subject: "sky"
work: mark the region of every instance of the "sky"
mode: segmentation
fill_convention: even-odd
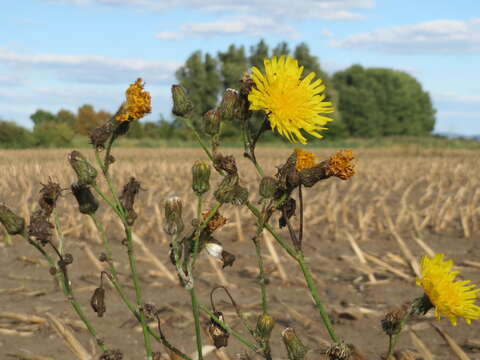
[[[229,44],[243,45],[248,49],[263,38],[272,48],[281,41],[287,41],[291,48],[304,41],[320,62],[323,69],[331,74],[355,64],[367,67],[387,67],[407,72],[419,80],[424,90],[429,92],[437,111],[435,132],[451,132],[464,135],[480,134],[480,1],[472,0],[236,0],[0,0],[0,117],[28,127],[32,126],[29,116],[39,108],[54,112],[64,108],[75,112],[79,106],[88,103],[113,113],[123,100],[125,88],[139,77],[143,78],[152,96],[152,113],[146,120],[157,121],[161,114],[169,118],[171,109],[170,86],[176,82],[174,72],[195,49],[213,54],[226,50]]]

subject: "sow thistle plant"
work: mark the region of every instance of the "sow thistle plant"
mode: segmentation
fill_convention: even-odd
[[[175,196],[164,199],[164,230],[170,240],[169,257],[178,276],[179,284],[189,294],[195,329],[197,359],[203,359],[203,346],[209,342],[218,348],[227,347],[233,337],[245,346],[253,357],[272,359],[280,357],[280,350],[271,348],[270,341],[276,322],[271,313],[262,250],[261,234],[268,231],[301,270],[319,316],[330,336],[331,346],[323,352],[329,360],[354,359],[353,345],[337,334],[322,301],[322,289],[317,289],[303,248],[304,228],[303,191],[333,176],[346,181],[355,174],[354,156],[352,150],[340,150],[326,159],[317,159],[314,154],[302,149],[295,149],[274,174],[266,174],[254,153],[258,142],[265,131],[274,131],[294,143],[307,144],[306,134],[319,138],[330,118],[324,115],[334,112],[332,102],[326,101],[323,82],[311,73],[302,78],[303,69],[294,58],[282,56],[264,60],[265,74],[255,67],[240,80],[240,90],[227,89],[219,106],[203,115],[203,128],[194,127],[194,108],[184,88],[179,85],[172,85],[173,113],[182,119],[198,140],[209,160],[195,162],[192,166],[192,188],[197,200],[195,219],[189,227],[184,221],[182,200]],[[90,137],[96,162],[94,167],[81,152],[72,151],[67,158],[78,179],[68,187],[49,180],[42,185],[37,209],[31,214],[28,222],[4,205],[0,204],[0,220],[9,235],[19,235],[37,249],[50,265],[50,274],[55,277],[66,297],[102,351],[101,359],[123,359],[122,351],[108,347],[108,338],[100,335],[89,319],[93,316],[104,317],[108,312],[108,295],[105,290],[105,282],[110,282],[118,296],[141,325],[146,360],[160,359],[161,353],[153,349],[163,347],[171,359],[193,359],[176,345],[175,339],[168,339],[161,326],[161,314],[154,304],[146,303],[140,284],[133,240],[133,229],[137,216],[135,200],[142,187],[140,182],[132,176],[119,192],[111,176],[110,168],[116,164],[112,149],[116,140],[128,132],[130,124],[151,111],[151,98],[139,78],[126,90],[126,99],[112,119],[90,132]],[[211,289],[209,306],[196,295],[196,282],[201,277],[196,268],[198,257],[203,252],[221,262],[223,267],[235,266],[235,257],[220,240],[217,231],[228,221],[221,213],[228,206],[247,207],[255,220],[256,230],[251,236],[259,272],[259,285],[261,292],[261,310],[255,323],[251,323],[236,303],[234,293],[226,286],[216,286]],[[433,258],[423,257],[421,265],[421,277],[415,281],[423,290],[423,295],[386,315],[381,324],[389,339],[386,359],[392,355],[399,335],[409,321],[434,309],[438,319],[443,315],[456,325],[459,317],[468,322],[480,319],[480,307],[476,305],[479,289],[468,281],[457,281],[458,271],[452,271],[453,261],[444,261],[444,254],[437,254]],[[99,274],[99,285],[92,294],[89,308],[77,301],[69,274],[69,266],[74,260],[67,247],[55,207],[67,191],[71,191],[77,202],[79,212],[89,217],[99,232],[104,249],[98,258],[109,266]],[[241,125],[245,157],[251,161],[261,179],[258,185],[259,202],[254,204],[247,188],[242,185],[235,157],[221,152],[222,126],[226,121],[235,121]],[[95,214],[103,201],[120,220],[136,298],[131,299],[119,279],[116,264],[120,260],[113,258],[107,230]],[[286,355],[292,360],[306,359],[310,351],[292,327],[281,330]],[[249,335],[245,336],[232,329],[231,322],[216,307],[214,294],[222,291],[228,296],[237,316]],[[203,339],[199,312],[205,312],[211,320],[206,331],[211,339]],[[264,112],[262,124],[253,124],[252,111]],[[221,180],[217,185],[210,182],[212,170],[221,175]],[[210,191],[213,195],[214,203],[207,204],[204,197]],[[99,185],[101,177],[109,190],[104,192]],[[291,222],[294,215],[299,215],[298,228]],[[287,228],[288,239],[279,233],[281,228]],[[53,240],[54,230],[58,235],[58,241]],[[157,323],[156,329],[151,326],[152,321]],[[251,359],[247,352],[242,358]]]

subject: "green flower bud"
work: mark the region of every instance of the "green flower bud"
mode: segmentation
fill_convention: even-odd
[[[203,117],[204,129],[205,133],[211,136],[213,136],[219,134],[220,130],[220,125],[222,120],[219,109],[212,109],[205,113]]]
[[[256,331],[259,336],[265,341],[267,341],[270,337],[272,331],[275,325],[275,322],[272,316],[266,313],[264,313],[258,317]]]
[[[99,206],[98,202],[92,193],[89,187],[84,185],[80,185],[74,182],[71,186],[72,192],[77,201],[79,208],[80,213],[85,214],[94,214],[97,210]]]
[[[219,107],[219,110],[221,117],[224,121],[232,121],[235,117],[237,103],[239,95],[237,90],[236,90],[230,88],[225,90],[221,103]]]
[[[282,337],[285,345],[287,349],[288,355],[289,360],[304,360],[308,349],[300,340],[297,336],[293,328],[286,328],[282,333]]]
[[[68,157],[69,162],[72,167],[77,175],[78,179],[78,185],[90,185],[94,184],[97,176],[97,171],[87,160],[80,152],[76,151],[72,151]]]
[[[182,218],[182,203],[180,197],[173,196],[168,198],[165,202],[165,208],[164,206],[165,213],[165,217],[164,230],[167,234],[171,235],[180,234],[184,228],[184,224]]]
[[[8,234],[13,235],[19,234],[23,232],[25,228],[25,220],[14,213],[10,209],[4,205],[0,203],[0,221],[4,226]]]
[[[234,175],[227,175],[222,181],[218,187],[214,194],[215,198],[218,202],[225,203],[230,203],[234,205],[244,205],[248,198],[248,190],[242,186],[238,185],[238,177]]]
[[[278,183],[276,179],[272,177],[268,176],[262,178],[260,183],[259,190],[260,195],[264,198],[268,199],[273,197],[277,189],[278,185]]]
[[[172,114],[179,116],[184,116],[190,113],[193,109],[193,103],[189,98],[184,87],[180,85],[173,85],[171,89],[173,102]]]
[[[210,188],[210,182],[209,184],[211,170],[209,163],[202,161],[196,161],[192,167],[192,189],[197,195],[201,195],[207,192]]]

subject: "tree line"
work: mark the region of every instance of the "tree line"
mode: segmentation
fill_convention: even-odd
[[[323,70],[317,57],[312,55],[307,44],[301,43],[292,50],[286,42],[281,42],[271,49],[263,39],[251,47],[247,51],[245,47],[232,44],[223,52],[219,52],[215,55],[198,51],[193,52],[175,74],[178,82],[186,88],[195,107],[196,121],[198,126],[204,113],[217,106],[225,89],[230,88],[239,89],[239,81],[244,73],[254,66],[263,71],[263,59],[273,56],[293,56],[304,69],[303,76],[313,72],[325,82],[327,99],[333,102],[336,112],[331,116],[336,120],[328,124],[328,130],[323,134],[330,139],[349,137],[376,137],[398,135],[423,136],[431,133],[435,124],[435,111],[430,96],[414,77],[404,72],[385,68],[365,68],[357,64],[330,75]],[[87,135],[89,130],[99,125],[112,116],[108,111],[102,110],[96,111],[92,105],[86,104],[77,109],[76,113],[63,109],[55,113],[39,109],[29,117],[34,125],[32,132],[11,122],[0,121],[0,147],[60,146],[68,146],[76,134]],[[189,140],[190,135],[180,119],[173,118],[168,120],[162,114],[157,122],[133,123],[128,136],[135,138],[172,139]],[[226,123],[223,130],[223,137],[234,139],[238,137],[239,125],[232,123]],[[272,134],[268,134],[266,140],[277,138]],[[260,123],[261,114],[256,114]]]

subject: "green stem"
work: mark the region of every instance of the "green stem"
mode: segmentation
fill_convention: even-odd
[[[102,170],[102,172],[106,181],[111,194],[113,196],[114,202],[108,200],[107,202],[113,209],[117,214],[125,215],[125,212],[117,194],[118,194],[113,182],[110,177],[108,171],[108,165],[107,158],[103,164],[98,151],[95,151],[95,157],[98,165]],[[108,148],[107,146],[107,152],[112,147],[110,143]],[[96,184],[94,186],[95,190],[98,192]],[[106,196],[100,194],[106,201]]]
[[[63,233],[61,225],[57,211],[54,208],[53,215],[54,213],[55,227],[57,237],[59,244],[58,248],[61,255],[65,254],[64,253],[64,240]]]
[[[208,315],[212,319],[221,326],[230,334],[236,338],[242,343],[246,346],[253,351],[257,353],[259,349],[256,345],[246,339],[240,334],[234,330],[222,321],[203,305],[199,303],[198,305],[200,309]]]
[[[263,313],[266,314],[268,311],[268,302],[266,288],[266,283],[263,259],[261,252],[261,245],[258,237],[262,231],[263,227],[259,228],[256,235],[253,240],[255,246],[260,279],[259,282],[261,288],[262,308]]]
[[[213,156],[212,154],[203,140],[198,132],[195,128],[190,118],[188,117],[180,117],[191,131],[193,132],[198,142],[209,158],[213,163]]]
[[[123,218],[127,242],[127,249],[130,267],[131,272],[135,290],[136,300],[142,328],[147,359],[148,360],[152,360],[153,357],[151,345],[149,336],[148,327],[144,313],[142,309],[143,305],[142,300],[140,283],[136,266],[136,261],[135,259],[131,227],[127,223]]]
[[[92,186],[96,192],[112,209],[121,219],[122,215],[117,207],[110,198],[108,198],[105,194],[99,187],[97,184],[93,184]]]
[[[195,294],[195,289],[193,286],[187,290],[190,294],[192,307],[192,313],[194,318],[195,326],[196,344],[197,346],[198,360],[203,360],[202,345],[202,341],[200,321],[199,314],[199,306],[198,301]]]
[[[71,288],[66,271],[66,269],[60,269],[55,275],[65,295],[75,311],[86,327],[89,332],[103,352],[107,351],[108,347],[103,343],[102,339],[98,337],[96,330],[85,315],[81,307],[75,297]],[[57,268],[57,267],[53,259],[46,252],[43,247],[34,241],[29,238],[28,234],[25,231],[22,235],[25,239],[39,251],[52,268]]]
[[[315,305],[330,336],[330,337],[334,343],[338,343],[339,339],[336,334],[330,319],[326,311],[320,298],[310,271],[309,267],[304,258],[303,253],[301,253],[295,258],[300,266],[308,287],[313,298],[315,303]]]

